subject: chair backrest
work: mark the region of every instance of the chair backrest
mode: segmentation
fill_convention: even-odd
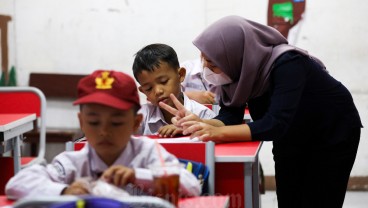
[[[209,170],[210,173],[208,177],[208,193],[212,196],[215,192],[214,188],[215,186],[215,146],[214,142],[185,142],[187,141],[179,142],[173,142],[173,140],[157,139],[158,142],[169,152],[174,155],[178,158],[182,159],[189,160],[205,164]]]
[[[45,156],[46,138],[46,99],[43,93],[38,88],[32,87],[0,87],[0,114],[15,113],[35,113],[39,121],[39,130],[40,134],[39,142],[40,146],[37,158],[26,164],[21,166],[24,167],[43,161]]]
[[[215,112],[216,115],[218,115],[220,110],[220,108],[219,104],[205,104],[203,105],[210,109],[214,112]]]

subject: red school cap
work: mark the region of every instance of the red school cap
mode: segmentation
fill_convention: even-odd
[[[132,77],[125,73],[112,70],[95,70],[92,74],[88,75],[80,80],[77,87],[78,99],[72,104],[74,105],[92,103],[100,104],[123,110],[127,110],[136,105],[140,107],[140,104],[138,92],[136,84]]]

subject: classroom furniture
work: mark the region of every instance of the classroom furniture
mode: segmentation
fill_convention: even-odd
[[[171,139],[170,140],[166,139],[157,139],[158,142],[169,152],[174,155],[178,158],[183,159],[190,160],[203,163],[208,167],[210,172],[208,182],[209,187],[208,188],[210,196],[215,194],[215,146],[214,142],[191,142],[185,141],[187,142],[178,141],[176,142]]]
[[[215,145],[215,186],[216,194],[229,195],[230,197],[230,207],[237,207],[256,208],[260,207],[259,173],[259,152],[263,142],[257,141],[251,141],[249,142],[243,142],[221,143]]]
[[[204,104],[205,106],[215,112],[216,115],[218,115],[221,107],[220,108],[219,104]],[[245,108],[244,115],[243,119],[244,123],[248,123],[248,122],[252,121],[252,119],[250,115],[249,109],[247,108]]]
[[[52,111],[56,109],[54,105],[58,105],[57,108],[61,107],[65,105],[72,106],[72,102],[77,98],[77,85],[80,79],[87,75],[81,74],[50,73],[31,72],[29,76],[29,86],[39,88],[44,94],[48,103],[48,109]],[[71,141],[78,138],[82,134],[78,126],[72,127],[56,126],[50,127],[50,123],[54,123],[49,120],[56,120],[60,118],[54,117],[49,117],[48,126],[46,129],[47,146],[50,146],[54,149],[59,147],[61,152],[66,141]],[[23,135],[28,138],[24,141],[28,144],[30,150],[30,154],[35,156],[39,147],[39,131],[29,131]],[[46,156],[49,161],[51,159],[57,154],[52,152],[47,152]],[[67,112],[65,113],[74,115],[75,111]]]
[[[260,207],[259,172],[259,152],[263,142],[255,141],[250,141],[248,142],[242,142],[220,143],[215,144],[215,174],[211,175],[215,177],[213,185],[215,185],[214,190],[214,194],[228,195],[230,198],[229,207],[242,207],[251,208]],[[192,152],[185,147],[185,143],[190,143],[207,144],[204,142],[189,142],[188,138],[186,142],[184,138],[159,138],[156,134],[148,137],[151,138],[156,139],[161,143],[165,143],[164,148],[171,148],[167,150],[178,157],[189,157],[190,154],[199,154],[194,150]]]
[[[35,114],[0,114],[0,141],[2,144],[1,149],[1,153],[4,153],[8,151],[13,150],[14,169],[14,173],[16,173],[20,170],[21,166],[20,159],[21,152],[20,151],[20,140],[22,134],[33,129],[33,122],[36,118]]]
[[[0,147],[0,160],[2,164],[2,171],[0,171],[0,194],[4,194],[4,189],[7,182],[10,178],[20,170],[21,166],[21,162],[20,155],[21,157],[20,146],[20,142],[22,134],[33,129],[33,122],[36,118],[36,114],[6,114],[0,113],[0,143],[2,144]],[[11,158],[6,157],[2,157],[2,154],[9,151],[13,151],[13,165],[9,162]],[[14,166],[14,171],[10,168]]]
[[[27,114],[34,113],[38,119],[34,121],[35,131],[39,132],[38,136],[39,148],[37,158],[26,164],[21,166],[24,167],[43,161],[45,156],[46,142],[46,99],[42,91],[37,88],[33,87],[0,87],[0,114],[11,114],[9,113],[18,114]]]
[[[252,119],[250,115],[249,109],[247,108],[245,108],[244,117],[243,116],[244,123],[247,123],[252,121]]]

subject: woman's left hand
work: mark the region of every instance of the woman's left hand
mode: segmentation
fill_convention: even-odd
[[[188,121],[183,123],[183,126],[185,130],[183,132],[184,135],[191,134],[191,138],[195,138],[196,137],[200,140],[205,142],[208,141],[218,142],[222,142],[222,141],[224,137],[222,133],[222,127],[215,127],[211,125],[201,122],[192,121]]]

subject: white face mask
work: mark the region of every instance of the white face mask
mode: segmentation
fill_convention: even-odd
[[[217,74],[212,71],[207,67],[204,67],[203,72],[203,76],[205,80],[211,84],[215,85],[216,86],[224,85],[232,83],[232,81],[227,75],[222,72],[219,74]]]

